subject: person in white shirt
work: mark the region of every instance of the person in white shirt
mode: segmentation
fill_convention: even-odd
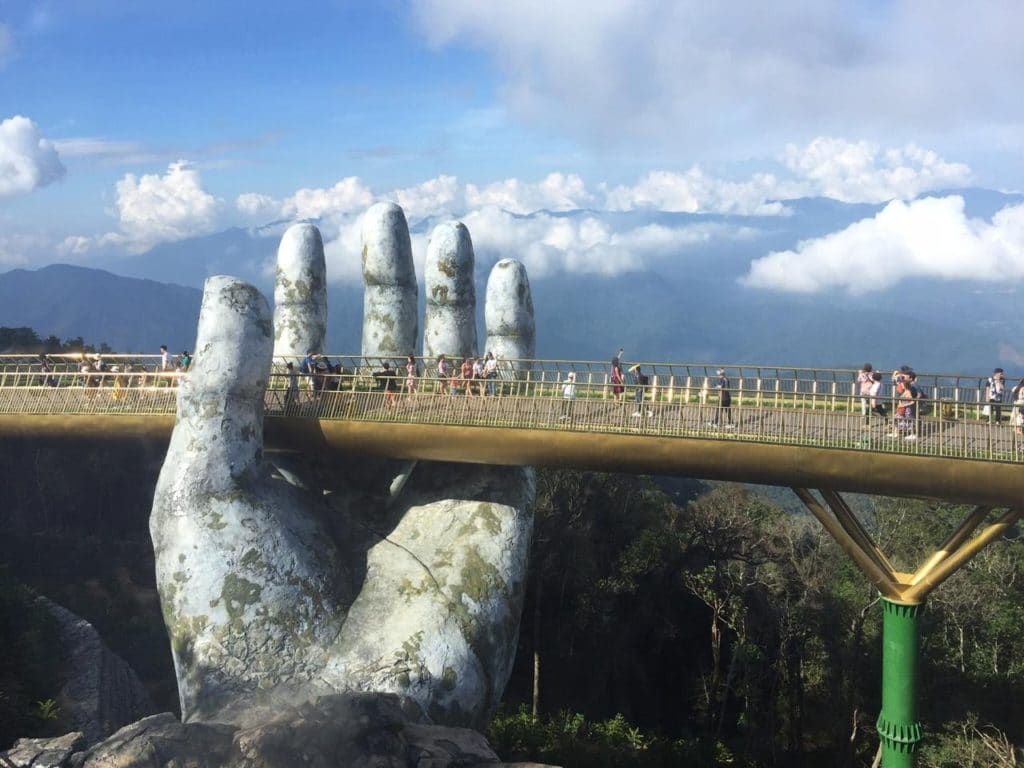
[[[572,404],[576,397],[576,372],[570,371],[567,375],[565,383],[562,389],[562,414],[559,420],[567,420],[571,419],[572,413]]]
[[[488,395],[493,396],[496,394],[497,362],[492,352],[488,351],[486,354],[483,366],[483,376],[486,382],[486,391]]]

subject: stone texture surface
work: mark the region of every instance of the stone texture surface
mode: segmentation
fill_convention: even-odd
[[[291,768],[302,765],[311,768],[467,768],[484,765],[501,766],[496,755],[481,735],[467,729],[409,723],[396,696],[371,694],[330,695],[298,707],[281,707],[274,717],[247,729],[225,724],[181,724],[170,714],[156,715],[120,730],[105,742],[54,765],[79,768]]]
[[[515,259],[503,259],[495,264],[488,278],[486,292],[485,318],[487,337],[486,347],[500,360],[534,359],[535,355],[535,324],[534,309],[529,280],[525,267]],[[519,371],[522,367],[514,364],[514,370]],[[501,366],[499,370],[507,372],[508,368]]]
[[[18,739],[10,750],[0,753],[0,768],[61,768],[66,765],[73,753],[84,748],[87,742],[82,732],[72,732],[56,738]]]
[[[423,356],[434,358],[443,353],[452,359],[475,356],[477,351],[476,300],[474,278],[475,257],[469,231],[462,222],[450,221],[436,225],[428,241],[425,266],[426,307],[424,323]]]
[[[337,654],[330,661],[324,677],[361,690],[397,692],[415,703],[428,721],[480,728],[488,723],[504,691],[515,655],[533,519],[534,473],[528,469],[421,464],[406,493],[404,513],[392,532],[368,551],[366,578],[343,629]],[[450,498],[436,500],[440,486]]]
[[[176,670],[183,716],[186,720],[222,718],[228,708],[244,707],[271,688],[305,687],[322,669],[325,651],[340,630],[348,600],[339,595],[339,566],[335,549],[300,490],[270,479],[270,467],[262,461],[263,394],[270,370],[272,335],[268,303],[253,287],[232,278],[212,277],[207,282],[200,314],[195,361],[179,390],[177,422],[157,485],[150,524],[156,559],[156,576]]]
[[[283,235],[278,249],[274,296],[274,357],[303,357],[310,351],[322,352],[327,318],[326,271],[323,242],[318,228],[308,222],[290,226]]]
[[[156,711],[143,686],[131,668],[107,647],[90,623],[62,607],[40,596],[39,600],[57,621],[63,658],[61,664],[63,679],[59,692],[55,698],[58,706],[58,725],[68,730],[81,732],[86,743],[93,744],[123,726]]]
[[[70,768],[199,768],[221,768],[229,764],[236,727],[225,724],[182,724],[171,713],[164,713],[141,720],[122,729],[103,742],[84,752],[76,753],[68,762]]]
[[[364,304],[362,342],[362,354],[368,357],[401,358],[417,349],[418,313],[418,290],[408,227],[403,210],[395,203],[378,203],[365,212],[362,223],[362,266],[364,282]]]

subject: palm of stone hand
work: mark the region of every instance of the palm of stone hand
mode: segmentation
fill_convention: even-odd
[[[296,225],[284,235],[279,255],[275,318],[277,346],[266,300],[251,286],[230,277],[210,277],[205,288],[192,369],[180,388],[177,422],[156,491],[150,525],[156,557],[157,582],[170,638],[184,720],[250,722],[280,703],[297,703],[325,693],[353,690],[398,693],[414,716],[440,723],[481,726],[500,700],[514,656],[532,523],[533,473],[529,469],[431,464],[418,467],[396,500],[384,493],[396,463],[349,459],[348,475],[362,477],[361,490],[343,483],[328,495],[282,482],[262,452],[263,399],[274,354],[300,355],[322,343],[327,310],[323,298],[323,246],[312,225]],[[364,228],[365,309],[363,355],[401,357],[415,342],[417,294],[405,217],[397,206],[382,203],[366,213]],[[472,247],[463,225],[445,224],[435,230],[428,249],[426,354],[476,352]],[[488,285],[488,343],[510,359],[533,357],[532,302],[521,266],[507,261],[498,264]],[[365,492],[371,472],[377,472],[379,493]]]

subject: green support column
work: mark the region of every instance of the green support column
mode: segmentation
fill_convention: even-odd
[[[923,605],[904,605],[882,598],[883,609],[882,706],[877,726],[883,750],[881,764],[883,768],[912,768],[914,764],[914,753],[921,738],[921,726],[917,716],[918,646],[918,617]]]

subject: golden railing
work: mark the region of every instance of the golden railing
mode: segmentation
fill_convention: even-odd
[[[313,374],[298,373],[301,361],[293,360],[294,376],[288,375],[284,360],[276,360],[266,396],[266,415],[305,419],[344,420],[681,437],[844,449],[1003,462],[1024,463],[1024,439],[1015,426],[1017,406],[1003,402],[999,422],[992,408],[986,409],[985,379],[974,376],[929,374],[918,376],[918,385],[929,397],[917,403],[917,416],[897,423],[893,418],[897,402],[887,382],[886,394],[878,398],[888,408],[888,418],[865,417],[853,370],[670,364],[640,364],[650,383],[643,387],[627,383],[616,400],[607,364],[582,361],[500,361],[495,378],[463,380],[459,372],[442,380],[434,362],[419,359],[411,391],[403,360],[389,360],[394,376],[382,377],[383,359],[335,357]],[[51,357],[45,371],[36,357],[0,355],[0,414],[73,415],[143,415],[174,414],[178,381],[188,373],[159,370],[158,356],[105,356],[100,370],[82,370],[80,357]],[[730,382],[732,405],[728,413],[720,407],[716,371],[723,367]],[[563,397],[570,372],[575,377],[572,399]],[[390,381],[391,393],[382,389]]]

